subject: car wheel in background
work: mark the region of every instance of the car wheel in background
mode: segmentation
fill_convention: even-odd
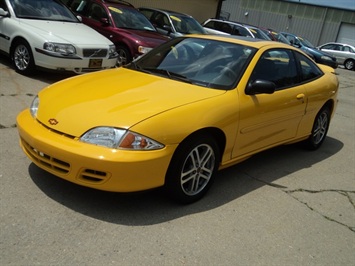
[[[218,169],[220,154],[219,148],[215,140],[206,135],[199,135],[183,142],[177,149],[171,161],[166,178],[166,188],[168,195],[178,202],[185,204],[194,202],[200,199],[208,190],[213,182],[214,176]]]
[[[30,74],[34,71],[35,67],[34,61],[31,49],[27,41],[23,40],[19,40],[14,43],[14,48],[12,49],[11,58],[15,68],[17,72],[26,75]]]
[[[354,60],[350,59],[349,59],[345,61],[344,65],[346,69],[350,70],[354,70]]]
[[[132,60],[132,56],[129,51],[126,47],[120,45],[116,47],[117,53],[118,53],[117,66],[120,66],[125,65],[131,62]]]
[[[325,106],[320,110],[315,119],[312,130],[311,134],[307,140],[305,141],[306,147],[307,148],[311,150],[315,150],[319,148],[325,139],[327,134],[330,122],[330,110],[328,106]]]

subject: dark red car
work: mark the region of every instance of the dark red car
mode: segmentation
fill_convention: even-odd
[[[157,32],[155,28],[144,15],[137,10],[134,6],[127,2],[116,0],[62,0],[66,5],[70,7],[72,11],[81,16],[83,23],[91,27],[109,39],[115,44],[118,54],[119,54],[118,65],[123,65],[129,63],[133,59],[147,52],[162,43],[166,42],[169,38]]]

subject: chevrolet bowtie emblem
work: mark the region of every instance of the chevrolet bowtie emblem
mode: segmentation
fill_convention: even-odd
[[[52,118],[47,121],[52,125],[57,125],[59,123],[56,119]]]

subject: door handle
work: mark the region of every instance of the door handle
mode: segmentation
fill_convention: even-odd
[[[301,100],[303,104],[304,102],[305,95],[302,93],[300,94],[299,94],[296,96],[297,100]]]

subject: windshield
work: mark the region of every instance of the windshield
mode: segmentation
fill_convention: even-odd
[[[79,21],[73,13],[59,0],[10,0],[10,5],[11,3],[17,18],[35,19],[44,20],[59,21],[72,22],[78,23]]]
[[[175,15],[170,15],[170,19],[171,19],[176,31],[183,34],[205,34],[205,30],[203,28],[196,20],[191,17],[185,16],[184,15],[174,14]]]
[[[121,28],[150,31],[156,31],[154,27],[146,17],[141,13],[135,9],[133,8],[120,8],[112,6],[110,6],[109,9],[116,27]]]
[[[206,87],[226,90],[234,88],[239,81],[247,66],[256,51],[256,49],[238,44],[212,40],[195,38],[181,37],[172,40],[154,49],[139,59],[126,66],[128,68],[185,82]]]
[[[263,31],[257,28],[255,28],[249,27],[250,30],[253,34],[255,38],[267,40],[271,40],[271,38],[266,35]]]
[[[287,44],[291,44],[290,43],[287,38],[282,35],[282,34],[272,31],[271,30],[271,34],[278,40],[276,41],[282,42]]]
[[[299,37],[298,38],[303,45],[310,48],[315,48],[313,44],[309,41],[306,39]]]

